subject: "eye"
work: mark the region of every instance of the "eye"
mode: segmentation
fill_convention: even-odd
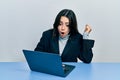
[[[69,27],[69,25],[65,25],[68,27]]]
[[[60,22],[59,25],[62,25],[64,23]]]
[[[59,25],[62,25],[60,22]]]
[[[66,26],[69,27],[69,23],[66,23]]]

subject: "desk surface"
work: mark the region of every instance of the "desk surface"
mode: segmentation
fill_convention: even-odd
[[[120,80],[120,63],[93,63],[89,64],[81,63],[65,63],[67,64],[71,64],[76,66],[76,68],[66,77],[65,78],[61,77],[48,74],[37,72],[31,71],[29,68],[27,63],[25,62],[0,62],[0,80]]]

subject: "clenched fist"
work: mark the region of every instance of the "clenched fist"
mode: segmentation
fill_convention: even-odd
[[[84,33],[85,32],[90,33],[92,30],[90,25],[86,24],[85,27]]]

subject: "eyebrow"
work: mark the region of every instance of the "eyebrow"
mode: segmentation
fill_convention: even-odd
[[[69,24],[69,22],[65,22],[65,24]],[[63,21],[60,21],[60,23],[63,23]]]

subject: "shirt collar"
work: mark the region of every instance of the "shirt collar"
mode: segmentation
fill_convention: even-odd
[[[64,37],[59,36],[59,40],[63,39],[61,40],[67,40],[68,39],[70,35],[69,34]]]

